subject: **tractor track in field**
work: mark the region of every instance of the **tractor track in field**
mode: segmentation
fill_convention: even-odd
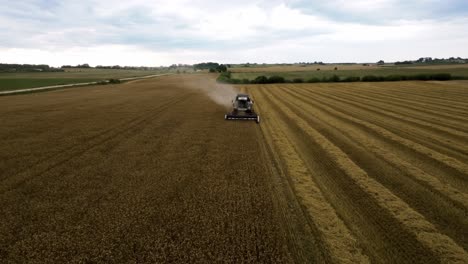
[[[347,126],[341,123],[339,123],[333,128],[341,130],[343,128],[349,127],[349,129],[343,130],[342,134],[351,135],[356,135],[352,138],[357,142],[361,142],[365,145],[366,149],[376,155],[384,157],[385,160],[394,166],[405,171],[409,175],[416,180],[421,182],[426,185],[430,185],[447,197],[447,195],[463,208],[467,208],[466,201],[466,195],[462,193],[457,189],[461,187],[466,188],[466,183],[462,178],[453,180],[453,185],[448,185],[445,183],[446,179],[442,179],[438,173],[434,174],[434,170],[428,172],[424,171],[423,169],[427,168],[432,162],[423,166],[415,167],[413,164],[420,164],[421,160],[412,164],[410,163],[401,158],[402,154],[398,157],[391,152],[382,150],[388,149],[392,146],[386,146],[377,141],[371,140],[373,137],[366,137],[360,130],[355,130],[353,126]],[[435,171],[443,174],[444,170],[435,170]],[[380,141],[380,135],[377,135],[376,139]],[[350,133],[354,130],[356,132]],[[443,183],[439,181],[444,180]],[[437,175],[437,179],[434,175]]]
[[[267,133],[258,132],[259,138],[263,139],[262,148],[265,154],[264,162],[270,167],[270,173],[272,176],[272,192],[277,198],[274,200],[277,201],[276,208],[279,212],[286,229],[283,234],[286,239],[287,245],[291,252],[295,263],[312,262],[332,262],[331,256],[327,253],[327,249],[321,242],[319,237],[321,237],[320,233],[308,216],[307,208],[302,207],[300,200],[293,188],[293,177],[289,176],[292,173],[285,163],[287,161],[278,156],[278,150],[273,148],[273,141],[281,140],[278,136]],[[302,236],[294,235],[299,229]],[[352,245],[353,240],[346,242]],[[336,218],[329,220],[337,221]],[[324,211],[319,212],[324,215]],[[355,251],[351,250],[352,254]]]
[[[456,138],[452,138],[448,143],[443,139],[443,135],[450,136],[446,133],[427,132],[425,128],[413,123],[397,124],[405,120],[396,118],[396,117],[385,112],[376,111],[367,106],[362,106],[351,101],[351,102],[332,97],[324,96],[318,92],[313,95],[319,99],[323,98],[322,103],[326,100],[333,100],[334,105],[346,107],[347,110],[356,109],[348,112],[356,113],[356,116],[363,116],[362,120],[369,122],[396,134],[403,135],[407,138],[421,145],[426,146],[443,154],[447,154],[452,157],[456,158],[461,161],[465,162],[467,158],[466,151],[462,146],[468,143],[465,136],[465,138],[461,136]],[[383,121],[382,117],[388,117]],[[413,126],[407,126],[408,124]]]
[[[442,99],[437,96],[432,96],[428,93],[422,94],[418,94],[409,92],[405,92],[397,91],[393,90],[389,98],[399,98],[403,101],[402,97],[408,98],[413,98],[415,103],[424,104],[430,104],[437,109],[442,109],[448,111],[456,111],[456,113],[466,113],[466,102],[452,99],[448,100],[446,99]]]
[[[275,142],[280,149],[274,149],[277,152],[285,155],[276,157],[277,162],[281,163],[287,175],[287,181],[300,200],[300,203],[304,204],[304,214],[309,216],[309,224],[314,232],[315,236],[321,239],[325,245],[329,247],[332,254],[326,258],[339,262],[342,258],[357,262],[368,262],[368,258],[362,254],[360,247],[346,226],[336,214],[334,208],[330,205],[322,192],[314,181],[308,177],[307,172],[300,156],[293,144],[289,141],[285,130],[276,130],[272,127],[280,128],[282,124],[273,118],[270,126],[269,124],[264,134],[271,136],[270,143]],[[261,108],[265,111],[271,110],[270,101],[265,101]],[[320,247],[315,247],[314,243],[308,251],[317,252]],[[312,259],[321,259],[316,256]]]
[[[415,83],[402,83],[397,85],[388,83],[380,89],[368,89],[374,86],[370,83],[361,85],[361,87],[356,87],[355,91],[367,91],[371,94],[379,94],[385,96],[386,94],[391,98],[403,100],[413,99],[417,103],[426,105],[435,101],[441,103],[445,106],[450,105],[450,103],[454,103],[459,106],[459,105],[466,106],[466,102],[459,100],[458,94],[453,94],[454,90],[457,89],[450,84],[441,83],[433,84],[426,82],[425,85],[429,89],[422,89],[421,86]],[[463,87],[459,87],[460,89],[464,89]],[[438,107],[431,105],[431,107]]]
[[[357,97],[366,98],[376,102],[383,103],[383,105],[388,105],[392,107],[397,107],[404,110],[416,118],[419,118],[426,121],[440,123],[440,120],[436,118],[443,118],[448,120],[447,124],[455,123],[455,129],[457,125],[464,126],[464,118],[453,112],[451,110],[435,108],[431,106],[429,110],[427,102],[421,104],[415,101],[396,97],[388,96],[386,99],[385,94],[374,92],[367,92],[366,95],[353,93],[352,96]],[[342,94],[350,94],[345,91],[342,92]],[[413,111],[408,111],[407,109],[411,109]],[[428,116],[433,119],[428,119]],[[391,98],[391,100],[387,99]]]
[[[412,165],[389,152],[382,152],[382,147],[378,141],[371,140],[371,138],[363,134],[358,130],[352,129],[354,128],[340,122],[332,122],[332,120],[322,121],[324,125],[333,125],[325,131],[331,131],[335,130],[340,131],[344,135],[352,136],[352,140],[364,146],[367,150],[375,155],[380,156],[396,167],[406,170],[409,175],[413,175],[423,183],[432,185],[436,189],[440,191],[448,191],[448,196],[452,197],[460,203],[467,207],[466,201],[468,197],[464,196],[457,190],[450,186],[445,185],[441,183],[433,176],[421,170],[411,166]],[[300,107],[307,110],[309,105],[301,104]],[[310,112],[315,114],[315,116],[320,116],[320,112],[315,112],[309,109]],[[301,101],[298,97],[296,103]]]
[[[454,228],[459,231],[468,224],[464,217],[466,212],[468,197],[453,187],[443,184],[433,176],[415,167],[389,152],[382,152],[382,147],[378,147],[378,142],[372,141],[359,131],[354,132],[351,127],[339,122],[332,122],[330,118],[320,120],[322,114],[311,109],[314,104],[298,104],[302,101],[296,97],[294,101],[297,109],[305,110],[313,116],[315,121],[308,124],[312,127],[319,128],[322,133],[339,147],[370,175],[391,188],[393,192],[405,197],[409,199],[410,205],[419,209],[432,217],[433,221],[438,223],[441,228],[445,228],[449,232]],[[452,235],[462,241],[465,246],[467,242],[466,239],[462,234],[455,232],[451,232]],[[385,175],[385,172],[395,170],[397,167],[399,171],[398,174],[406,175],[406,177],[395,177],[390,173]],[[299,112],[295,113],[306,119],[313,120]],[[442,213],[443,214],[452,216],[442,219],[439,217]],[[345,140],[342,135],[347,135],[351,139]],[[435,201],[437,201],[436,208],[430,205]],[[431,211],[426,209],[431,207]]]
[[[461,94],[457,92],[457,89],[463,90],[467,88],[463,87],[464,86],[456,87],[452,84],[455,82],[447,83],[442,82],[436,83],[426,82],[424,87],[413,82],[408,82],[397,85],[388,85],[384,87],[385,91],[391,93],[387,95],[391,97],[395,95],[400,95],[406,98],[409,96],[417,97],[412,99],[420,98],[419,102],[420,101],[427,103],[436,102],[446,102],[444,105],[448,102],[462,105],[466,106],[467,105],[466,101],[460,100],[459,95],[467,96],[466,91],[462,92]],[[365,84],[361,87],[356,89],[365,89],[372,86],[372,84]],[[370,92],[375,92],[380,90],[372,91]],[[450,95],[450,98],[446,97]]]
[[[391,100],[385,99],[384,94],[381,99],[381,97],[377,97],[370,93],[366,93],[366,95],[358,94],[350,94],[346,92],[342,92],[341,94],[350,95],[356,98],[368,99],[370,102],[377,103],[380,105],[388,107],[389,111],[390,110],[396,109],[400,113],[409,117],[437,125],[441,123],[441,120],[443,120],[446,127],[454,129],[459,129],[464,132],[468,131],[468,129],[464,122],[464,118],[455,113],[451,113],[447,111],[439,109],[428,109],[427,106],[422,105],[420,106],[410,100],[405,102],[398,102],[396,98]]]
[[[429,159],[428,165],[437,163],[436,167],[445,166],[443,170],[449,179],[453,178],[461,180],[458,184],[463,183],[465,176],[468,171],[468,165],[453,158],[433,150],[424,145],[422,145],[407,139],[378,125],[365,120],[363,117],[361,120],[361,115],[350,109],[345,110],[336,108],[335,103],[328,100],[324,100],[320,101],[314,98],[309,97],[308,100],[313,101],[315,105],[321,106],[321,108],[331,115],[346,121],[384,140],[392,147],[399,147],[398,149],[394,149],[394,151],[400,149],[402,154],[406,153],[410,150],[411,154],[407,157],[410,159],[416,156],[421,159]]]
[[[448,129],[446,125],[442,126],[439,124],[433,122],[429,122],[412,117],[412,115],[402,113],[392,110],[396,108],[388,108],[376,105],[372,100],[360,99],[355,97],[341,94],[338,96],[332,95],[328,95],[320,92],[316,92],[316,94],[332,99],[338,102],[340,102],[360,108],[374,114],[383,115],[389,117],[393,120],[397,122],[403,122],[420,127],[425,129],[429,129],[435,133],[437,133],[445,135],[450,134],[447,136],[455,137],[459,140],[464,140],[468,137],[468,133],[460,131],[459,126]]]
[[[382,254],[384,248],[391,248],[396,250],[397,245],[401,243],[400,240],[408,242],[401,251],[399,255],[394,255],[395,252],[388,251],[385,257],[391,259],[397,257],[393,260],[398,262],[408,257],[411,251],[418,251],[413,248],[419,244],[414,241],[411,242],[409,238],[401,239],[400,233],[395,233],[391,231],[393,229],[400,230],[399,224],[392,220],[385,212],[381,211],[379,206],[366,196],[356,184],[348,179],[338,176],[342,173],[340,168],[335,164],[324,159],[321,161],[313,162],[303,157],[314,156],[326,157],[324,152],[319,151],[320,145],[305,140],[308,136],[301,134],[295,143],[302,142],[310,146],[306,149],[302,149],[302,158],[304,162],[308,163],[308,167],[311,174],[319,183],[331,204],[340,218],[351,222],[345,222],[348,227],[353,231],[359,230],[358,236],[358,240],[366,246],[366,252],[373,262],[380,257],[371,251],[377,251]],[[291,118],[291,111],[283,115],[288,127],[295,127],[297,120],[287,122],[287,118]],[[368,238],[372,237],[372,244],[366,244],[364,237]],[[279,108],[279,104],[275,104],[271,109]],[[424,255],[424,250],[419,249],[420,254]],[[272,97],[267,97],[273,102]],[[347,190],[343,191],[345,187],[346,185]],[[356,198],[361,196],[361,200]],[[407,233],[405,236],[411,237]]]
[[[322,200],[329,203],[345,224],[363,254],[373,262],[395,263],[464,262],[468,260],[467,248],[468,243],[463,230],[467,229],[468,198],[466,180],[466,150],[467,143],[462,131],[447,127],[444,122],[427,123],[422,119],[414,119],[404,111],[404,107],[391,108],[386,112],[383,103],[393,104],[394,99],[375,101],[360,95],[368,95],[358,85],[355,90],[321,86],[307,89],[307,85],[267,85],[246,88],[261,106],[260,113],[263,117],[266,134],[283,133],[283,139],[272,140],[271,145],[276,146],[278,154],[277,159],[295,160],[295,169],[303,174],[289,172],[291,183],[305,208],[313,208],[312,199],[306,195],[315,188],[304,188],[304,177],[310,177],[317,185],[326,198]],[[337,261],[337,256],[345,256],[329,248],[330,257],[338,262],[356,262],[351,255]],[[443,141],[443,131],[450,133],[452,144]],[[318,214],[309,214],[312,224],[317,222]],[[326,246],[329,238],[322,234],[321,238]],[[452,112],[462,121],[461,112]],[[418,133],[426,136],[421,139],[417,138]],[[431,114],[423,116],[430,120]],[[369,89],[370,94],[377,89]]]
[[[390,95],[387,95],[388,99],[394,99],[399,102],[403,102],[411,104],[415,104],[415,105],[424,107],[429,105],[435,110],[456,114],[461,115],[466,115],[466,105],[462,104],[457,101],[442,101],[428,99],[427,100],[428,96],[416,96],[412,94],[394,92]],[[370,95],[379,95],[384,96],[386,95],[378,92],[371,92]],[[434,97],[429,97],[432,98]]]
[[[348,102],[363,103],[367,106],[378,109],[387,114],[394,115],[392,116],[398,115],[402,117],[401,121],[405,121],[421,125],[419,126],[431,128],[438,131],[450,133],[457,135],[466,135],[468,129],[462,128],[465,126],[464,121],[456,123],[450,120],[453,116],[442,116],[436,119],[431,116],[436,115],[439,113],[426,113],[424,116],[425,109],[415,109],[413,112],[411,106],[400,105],[396,105],[384,100],[385,99],[380,100],[373,97],[359,95],[345,92],[340,92],[340,98],[349,99]],[[444,121],[444,126],[439,125],[442,117]]]
[[[397,157],[390,152],[380,152],[382,148],[379,141],[370,141],[371,137],[367,136],[358,130],[357,130],[352,126],[348,126],[344,123],[340,122],[336,123],[332,123],[331,119],[326,121],[330,124],[334,124],[333,129],[342,130],[343,134],[348,136],[353,135],[353,139],[357,142],[364,145],[370,152],[374,152],[377,155],[381,154],[386,155],[390,155],[395,158]],[[311,104],[307,101],[303,100],[298,96],[290,95],[297,99],[296,103],[297,102],[304,102],[310,104],[301,104],[301,107],[309,107],[313,105],[315,107],[319,103]],[[310,112],[316,114],[320,119],[320,112]],[[403,164],[396,163],[395,166],[404,167]],[[421,174],[421,171],[415,171],[418,175]],[[319,111],[323,111],[322,109],[318,108]],[[330,112],[324,112],[328,114]],[[459,199],[462,201],[465,199]],[[399,161],[402,162],[402,160]],[[426,182],[426,180],[423,181]],[[461,197],[464,198],[466,197]]]

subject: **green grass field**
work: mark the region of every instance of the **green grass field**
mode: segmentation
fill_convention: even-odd
[[[145,76],[148,75],[164,73],[162,70],[152,70],[148,71],[140,70],[124,70],[102,69],[68,69],[64,72],[37,72],[29,73],[31,72],[19,73],[0,73],[0,91],[14,90],[39,87],[55,85],[79,83],[99,81],[103,80]]]
[[[313,78],[317,78],[330,77],[334,75],[337,75],[341,77],[349,77],[351,76],[360,77],[368,75],[387,76],[392,75],[407,75],[426,74],[449,73],[453,76],[468,77],[468,67],[462,64],[459,68],[435,67],[428,68],[423,66],[417,67],[374,67],[366,69],[348,69],[340,70],[341,66],[337,65],[338,70],[331,70],[329,68],[321,69],[325,67],[316,66],[313,71],[311,68],[309,71],[289,71],[286,69],[279,71],[269,71],[266,67],[264,72],[257,69],[249,71],[244,68],[241,70],[233,69],[232,76],[233,79],[247,79],[252,80],[259,76],[263,75],[267,77],[276,76],[281,76],[288,80],[299,78],[306,80]],[[319,68],[322,70],[318,71],[315,68]]]
[[[22,89],[47,86],[60,85],[79,83],[93,82],[101,80],[101,79],[74,78],[0,78],[0,91],[5,91]]]

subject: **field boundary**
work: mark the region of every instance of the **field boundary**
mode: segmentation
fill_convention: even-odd
[[[32,88],[22,89],[16,90],[2,91],[0,92],[0,96],[9,95],[28,93],[35,92],[53,90],[64,88],[78,87],[94,85],[103,84],[107,84],[111,82],[108,80],[102,80],[100,81],[90,82],[59,85],[48,86]],[[171,73],[164,73],[166,74],[146,75],[148,76],[134,77],[124,78],[118,79],[118,80],[123,82],[144,79],[169,75],[173,74]]]

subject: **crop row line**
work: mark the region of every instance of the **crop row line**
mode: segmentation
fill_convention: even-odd
[[[362,133],[346,123],[340,122],[331,115],[327,115],[327,119],[326,122],[335,129],[342,131],[344,135],[351,138],[356,142],[363,145],[365,149],[377,156],[380,157],[396,167],[410,175],[421,183],[428,186],[445,196],[459,204],[464,208],[468,209],[468,195],[459,191],[448,184],[444,184],[438,179],[401,158],[393,153],[382,148],[380,142],[376,139]],[[318,118],[324,115],[313,109],[312,104],[307,102],[303,99],[290,93],[289,96],[295,98],[294,103],[298,109],[302,109]],[[284,91],[287,93],[291,91]]]
[[[468,256],[464,250],[459,246],[449,237],[440,233],[437,229],[420,214],[412,209],[410,206],[396,196],[385,187],[375,180],[367,175],[367,173],[358,166],[341,150],[320,133],[308,125],[306,121],[300,117],[272,96],[268,97],[281,111],[294,120],[298,127],[323,149],[327,154],[327,158],[331,159],[346,175],[355,181],[358,185],[375,199],[380,205],[391,213],[393,217],[402,223],[421,243],[434,252],[439,253],[441,260],[445,262],[454,261],[468,261]],[[395,136],[384,131],[385,134]],[[366,124],[374,128],[374,125]]]
[[[468,165],[458,160],[440,153],[420,144],[404,138],[390,131],[375,124],[359,119],[356,114],[352,115],[350,114],[354,111],[336,110],[331,107],[335,105],[335,102],[326,103],[322,101],[321,102],[309,96],[310,100],[313,100],[318,103],[321,103],[327,111],[358,125],[365,128],[373,131],[376,133],[380,134],[385,138],[415,151],[432,159],[446,166],[454,169],[463,175],[468,175]],[[302,93],[296,90],[295,92]]]
[[[347,262],[352,263],[369,263],[368,257],[363,254],[356,240],[346,226],[336,214],[334,209],[323,195],[322,192],[313,180],[313,174],[307,168],[300,156],[294,148],[294,144],[290,142],[284,129],[284,125],[277,119],[270,119],[266,124],[265,132],[267,132],[275,144],[275,148],[280,154],[284,163],[289,177],[292,181],[296,194],[301,198],[301,202],[305,208],[310,218],[323,237],[323,241],[327,246],[331,252],[331,256],[334,262],[341,263]],[[264,107],[269,110],[275,109],[268,104],[268,100],[264,100]]]
[[[444,129],[444,127],[434,127],[429,124],[424,124],[423,122],[403,117],[390,111],[381,110],[366,103],[360,103],[353,100],[346,100],[347,97],[339,97],[319,92],[315,92],[313,93],[309,93],[312,97],[321,98],[321,101],[328,100],[333,101],[333,106],[340,106],[348,110],[355,109],[351,111],[366,120],[382,127],[390,131],[402,134],[406,134],[412,141],[419,142],[429,145],[434,149],[440,149],[449,153],[449,157],[454,155],[462,159],[466,159],[466,150],[463,146],[468,136],[466,133],[450,129]],[[451,136],[451,140],[446,138]],[[426,130],[433,131],[430,133]],[[392,120],[392,122],[388,122],[388,120]],[[386,117],[383,122],[383,117]]]

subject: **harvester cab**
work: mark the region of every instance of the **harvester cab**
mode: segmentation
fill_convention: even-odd
[[[229,113],[225,115],[225,120],[253,120],[257,122],[258,124],[260,121],[260,116],[256,114],[253,108],[254,101],[252,100],[251,99],[249,95],[245,94],[238,94],[232,102],[233,106],[233,110]]]

